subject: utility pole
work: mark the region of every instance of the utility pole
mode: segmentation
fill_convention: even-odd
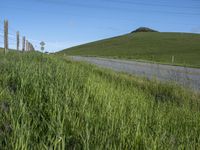
[[[24,53],[25,49],[25,43],[26,39],[24,35],[23,37],[22,42],[22,50]]]
[[[20,37],[19,36],[19,30],[16,34],[17,36],[16,40],[17,38],[17,50],[19,50]]]
[[[4,23],[4,47],[5,55],[8,49],[8,20],[5,20]]]

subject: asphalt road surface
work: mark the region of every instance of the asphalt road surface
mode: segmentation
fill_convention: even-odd
[[[175,66],[156,64],[152,63],[148,63],[133,61],[122,60],[112,59],[102,58],[92,57],[72,56],[71,58],[76,61],[85,61],[96,65],[102,67],[111,69],[116,71],[123,72],[139,76],[141,76],[145,77],[149,79],[157,79],[161,81],[175,82],[176,83],[188,88],[192,89],[196,91],[200,91],[200,69],[191,68],[185,67]]]

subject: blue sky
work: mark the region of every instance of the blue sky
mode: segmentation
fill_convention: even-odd
[[[19,29],[21,37],[23,34],[30,40],[37,49],[39,49],[39,41],[46,41],[46,50],[51,52],[60,50],[69,47],[85,43],[115,36],[128,33],[141,26],[145,26],[164,32],[187,32],[200,33],[200,0],[123,0],[1,0],[0,11],[0,46],[2,46],[3,38],[2,39],[3,20],[8,18],[10,27],[9,29],[10,37],[10,47],[15,47],[15,32]]]

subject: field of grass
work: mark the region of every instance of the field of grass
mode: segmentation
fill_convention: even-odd
[[[2,53],[3,52],[3,48],[0,48],[0,53]]]
[[[131,59],[144,60],[153,61],[161,63],[165,63],[170,64],[172,61],[172,56],[175,56],[175,60],[174,64],[179,65],[184,65],[189,66],[200,67],[200,34],[176,33],[164,33],[148,32],[146,33],[134,33],[121,36],[113,38],[95,42],[75,47],[69,48],[59,53],[63,54],[74,55],[93,56],[108,57],[124,59]]]
[[[11,52],[6,55],[0,54],[0,149],[67,149],[141,149],[200,149],[200,97],[199,95],[169,84],[161,84],[157,82],[148,81],[142,78],[137,78],[124,74],[120,74],[107,70],[98,68],[92,65],[69,61],[62,57],[54,56],[49,56],[38,53],[21,53]]]

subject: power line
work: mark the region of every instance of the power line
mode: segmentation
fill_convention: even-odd
[[[0,20],[0,24],[4,25],[4,22]]]
[[[9,41],[13,41],[16,42],[16,39],[10,39],[9,37]]]
[[[12,33],[14,32],[15,34],[16,32],[18,31],[9,24],[9,30],[13,31],[13,32],[9,32],[10,35],[16,35]],[[3,23],[0,19],[0,23],[4,25],[4,21]],[[1,31],[5,31],[1,28],[0,29]]]
[[[9,23],[9,29],[14,30],[12,31],[17,32],[17,30],[15,30]],[[4,22],[0,20],[0,22],[3,26],[4,24]]]
[[[155,7],[156,6],[163,7],[178,8],[193,9],[198,9],[199,11],[200,7],[194,7],[182,6],[178,6],[165,4],[161,4],[157,3],[158,4],[154,3],[149,3],[139,2],[131,1],[127,1],[117,0],[119,1],[112,0],[106,1],[108,0],[100,0],[102,1],[115,3],[128,4],[136,5],[145,6],[154,6]]]
[[[14,32],[17,32],[17,30],[16,30],[11,26],[9,24],[9,29]]]
[[[10,39],[16,39],[15,35],[11,34],[7,34],[10,35],[9,38]],[[4,37],[4,34],[0,33],[0,36],[3,37]]]
[[[171,14],[176,15],[182,15],[195,16],[199,16],[200,14],[200,13],[195,13],[179,11],[173,11],[157,10],[152,10],[136,9],[138,10],[134,9],[118,7],[116,7],[103,6],[93,5],[82,4],[66,2],[63,4],[65,4],[69,6],[81,7],[86,8],[97,9],[95,8],[110,10],[115,10],[120,9],[124,11],[124,10],[126,11],[140,13],[140,12],[153,13]],[[39,12],[41,13],[42,12],[44,13],[45,11],[43,10],[37,11],[29,9],[16,7],[8,6],[3,6],[5,9],[5,7],[15,9],[26,11]],[[54,14],[56,13],[54,12],[53,12]],[[45,12],[48,13],[50,12]],[[64,13],[66,12],[61,12]],[[0,7],[2,7],[1,5]]]
[[[15,45],[17,44],[13,42],[9,42],[9,45]]]
[[[11,33],[9,33],[7,34],[11,36],[9,37],[16,37],[16,35]]]
[[[196,7],[180,6],[180,5],[178,6],[166,4],[156,2],[152,3],[147,3],[139,1],[138,3],[138,1],[118,0],[95,0],[101,2],[103,1],[107,3],[111,2],[111,3],[132,4],[137,5],[148,6],[152,6],[167,7],[181,8],[194,9],[200,9],[200,7]],[[81,6],[86,7],[84,6],[89,6],[88,4],[82,3],[83,4],[79,3],[72,3],[64,1],[50,0],[37,0],[38,2],[42,2],[46,4],[46,3],[50,3],[60,5],[74,5]],[[90,5],[92,8],[92,6],[96,6],[95,7],[98,5]]]

